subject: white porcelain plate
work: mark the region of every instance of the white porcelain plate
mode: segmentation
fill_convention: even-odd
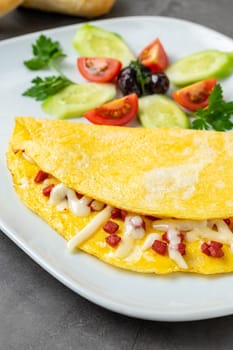
[[[6,166],[5,155],[7,144],[14,122],[14,116],[18,115],[42,117],[48,117],[42,111],[39,103],[29,98],[22,97],[22,92],[28,88],[32,79],[38,74],[43,75],[49,75],[48,71],[42,74],[28,71],[23,65],[23,60],[31,58],[31,45],[40,33],[34,33],[29,35],[11,39],[0,43],[0,75],[1,79],[0,90],[0,225],[2,229],[12,240],[45,269],[67,286],[84,297],[108,309],[124,314],[145,319],[173,321],[190,320],[209,318],[233,313],[233,274],[210,277],[186,274],[177,274],[166,276],[146,275],[128,272],[106,265],[95,258],[82,253],[72,255],[67,252],[65,241],[38,217],[29,211],[19,200],[12,188],[11,179]],[[97,25],[120,34],[136,54],[146,45],[156,37],[160,38],[166,49],[172,62],[183,56],[205,49],[213,48],[225,51],[233,51],[233,40],[205,27],[181,20],[162,17],[126,17],[93,22]],[[76,69],[76,59],[77,55],[71,45],[71,41],[78,25],[73,25],[57,29],[53,29],[45,32],[49,36],[61,43],[67,55],[63,68],[68,75],[77,81],[81,81]],[[233,76],[222,82],[225,98],[232,99],[233,85]]]

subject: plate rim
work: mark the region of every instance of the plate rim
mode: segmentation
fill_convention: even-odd
[[[86,299],[106,309],[128,316],[146,320],[159,321],[169,321],[173,322],[182,321],[189,321],[205,319],[229,315],[233,313],[233,301],[231,307],[227,306],[225,308],[221,307],[213,307],[209,310],[203,309],[185,313],[158,312],[156,315],[147,311],[138,310],[124,304],[110,300],[106,300],[102,295],[97,295],[91,291],[86,290],[81,286],[76,285],[69,276],[65,276],[62,271],[57,270],[51,262],[44,261],[42,257],[21,239],[17,237],[17,232],[13,229],[11,229],[9,224],[7,223],[0,217],[0,229],[22,250],[40,266],[55,278],[67,287]],[[118,17],[85,21],[74,24],[62,26],[57,28],[55,27],[37,31],[2,40],[0,42],[0,47],[9,44],[13,44],[18,41],[34,38],[39,32],[48,33],[56,31],[56,33],[75,29],[81,26],[85,23],[99,24],[111,22],[132,21],[140,20],[145,21],[152,20],[157,20],[179,22],[185,23],[187,25],[192,25],[211,32],[225,38],[233,43],[233,39],[222,33],[201,24],[191,21],[172,17],[160,16],[127,16],[123,17]],[[4,162],[4,168],[6,165]]]
[[[86,23],[94,23],[92,24],[103,22],[105,23],[110,22],[114,22],[128,20],[126,21],[140,20],[152,20],[157,19],[167,21],[167,20],[175,22],[182,22],[187,24],[187,25],[191,24],[202,29],[210,31],[214,34],[220,35],[233,42],[233,38],[230,37],[225,34],[218,31],[212,28],[199,23],[181,18],[166,16],[148,16],[150,15],[144,16],[136,15],[134,16],[126,16],[122,17],[122,16],[117,17],[100,19],[92,20],[88,20],[80,22],[74,24],[70,24],[62,26],[49,28],[38,30],[9,38],[3,39],[0,40],[0,46],[8,43],[16,41],[20,41],[26,38],[34,37],[37,34],[42,32],[44,33],[48,33],[56,30],[56,32],[64,31],[66,29],[74,29]]]

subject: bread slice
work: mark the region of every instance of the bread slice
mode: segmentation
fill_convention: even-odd
[[[55,12],[67,14],[76,16],[87,17],[96,17],[104,14],[108,12],[111,8],[115,2],[115,0],[97,0],[99,1],[93,0],[55,0],[57,1],[51,0],[27,0],[23,2],[23,6],[30,8],[51,12]]]
[[[21,5],[28,8],[36,9],[51,12],[56,12],[70,15],[90,18],[95,17],[102,15],[106,13],[111,9],[115,2],[115,0],[62,0],[25,0],[27,1],[19,0],[0,0],[0,16],[3,16],[14,9],[18,6]]]
[[[22,0],[1,0],[0,3],[0,16],[4,16],[6,14],[11,11],[18,6],[24,1]]]

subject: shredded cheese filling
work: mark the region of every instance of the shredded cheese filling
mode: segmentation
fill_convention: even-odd
[[[143,252],[151,248],[155,240],[161,240],[161,232],[167,232],[168,244],[168,252],[169,258],[176,262],[180,268],[187,269],[187,264],[183,256],[179,251],[178,247],[181,242],[180,232],[185,233],[185,241],[190,242],[201,240],[217,241],[229,245],[233,254],[233,233],[223,219],[197,221],[193,220],[171,219],[167,219],[155,219],[152,223],[152,228],[156,231],[148,234],[145,238],[141,248]],[[96,215],[83,229],[76,233],[74,237],[68,241],[67,246],[70,252],[90,238],[93,234],[111,218],[111,214],[113,207],[86,196],[78,197],[75,191],[61,183],[58,183],[52,189],[49,198],[49,204],[55,206],[58,211],[62,211],[69,209],[76,217],[88,216],[92,210],[98,212]],[[115,252],[116,257],[122,258],[126,258],[131,254],[134,249],[134,245],[135,240],[144,238],[146,232],[142,216],[138,215],[127,215],[125,219],[124,228],[121,241]],[[23,158],[32,163],[35,162],[22,151]],[[22,186],[27,186],[26,179],[22,179]],[[52,179],[47,179],[42,183],[49,184]]]
[[[151,248],[155,240],[161,240],[161,232],[167,232],[168,240],[168,252],[169,258],[176,262],[178,266],[184,269],[188,268],[186,261],[178,249],[178,246],[181,241],[180,232],[185,232],[185,241],[190,242],[202,239],[207,240],[216,240],[223,243],[228,244],[233,252],[233,234],[228,225],[222,220],[204,220],[200,221],[175,219],[160,219],[152,222],[152,226],[157,232],[148,234],[145,239],[142,246],[142,252]],[[105,204],[86,196],[78,198],[75,191],[60,183],[53,187],[50,196],[49,203],[56,206],[57,210],[62,211],[68,208],[75,216],[88,216],[92,209],[99,212],[92,220],[67,243],[68,250],[71,252],[91,237],[111,216],[112,207],[107,205],[104,209]],[[127,258],[132,252],[134,248],[134,241],[138,239],[143,239],[145,234],[145,229],[142,224],[143,220],[141,216],[137,215],[127,215],[125,219],[124,230],[121,241],[115,252],[116,257],[121,258]]]
[[[111,206],[107,206],[107,207],[97,214],[89,223],[70,240],[68,241],[67,246],[69,251],[73,251],[76,247],[80,246],[80,245],[94,234],[98,229],[102,225],[109,219],[111,215],[112,208]]]

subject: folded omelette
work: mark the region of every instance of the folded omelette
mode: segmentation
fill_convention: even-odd
[[[233,203],[233,133],[177,129],[152,129],[102,126],[63,121],[18,117],[9,144],[7,155],[7,163],[13,178],[14,187],[20,198],[28,207],[42,218],[67,240],[67,249],[76,252],[80,249],[114,266],[143,273],[152,273],[163,274],[178,271],[206,274],[229,272],[233,271],[233,235],[232,231]]]

